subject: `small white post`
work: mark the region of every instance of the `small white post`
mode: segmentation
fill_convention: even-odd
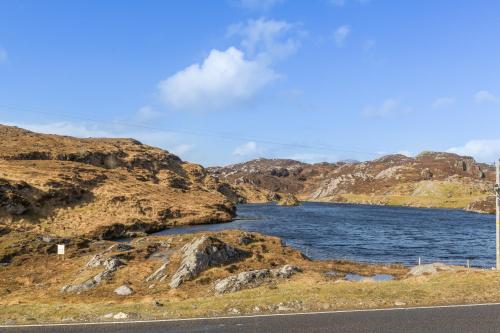
[[[58,259],[64,260],[65,250],[65,245],[63,244],[57,244],[57,251]]]
[[[418,266],[421,266],[421,257],[418,257]]]
[[[466,264],[468,269],[470,269],[470,261],[471,260],[467,259],[467,264]]]

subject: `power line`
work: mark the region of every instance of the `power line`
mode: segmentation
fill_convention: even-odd
[[[126,127],[132,127],[151,130],[199,136],[219,138],[227,140],[248,141],[264,144],[276,145],[284,147],[317,150],[358,154],[373,155],[380,156],[380,153],[368,152],[356,150],[337,148],[324,145],[320,146],[297,144],[268,140],[264,140],[234,135],[229,133],[225,133],[203,130],[184,129],[164,127],[163,128],[140,124],[115,121],[109,122],[114,125]],[[85,115],[70,115],[63,113],[50,112],[37,109],[37,110],[32,109],[15,107],[7,105],[0,105],[1,110],[2,109],[28,113],[38,114],[82,120],[99,124],[103,124],[103,120],[99,120]]]

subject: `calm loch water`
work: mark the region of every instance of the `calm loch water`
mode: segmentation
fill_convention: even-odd
[[[318,203],[305,203],[296,207],[285,207],[272,204],[251,204],[238,206],[238,217],[242,219],[228,223],[174,228],[163,231],[160,234],[184,233],[200,231],[214,231],[228,229],[238,229],[258,232],[280,237],[288,244],[299,249],[314,259],[346,259],[369,262],[415,264],[420,256],[424,262],[441,261],[445,263],[465,265],[468,258],[473,266],[492,267],[495,261],[495,219],[493,215],[485,215],[458,210],[397,207]]]

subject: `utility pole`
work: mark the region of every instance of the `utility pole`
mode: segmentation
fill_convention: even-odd
[[[500,271],[500,158],[496,163],[496,182],[495,186],[496,202],[496,269]]]

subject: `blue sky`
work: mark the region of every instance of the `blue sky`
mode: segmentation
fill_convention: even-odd
[[[498,1],[448,1],[318,0],[302,1],[280,0],[162,1],[21,1],[0,1],[0,123],[12,124],[43,132],[82,136],[134,137],[144,142],[173,151],[184,159],[207,165],[229,164],[257,157],[296,158],[307,162],[330,161],[349,158],[362,160],[375,158],[382,154],[401,152],[412,155],[424,150],[451,151],[471,155],[482,161],[491,162],[500,155],[500,26]]]

